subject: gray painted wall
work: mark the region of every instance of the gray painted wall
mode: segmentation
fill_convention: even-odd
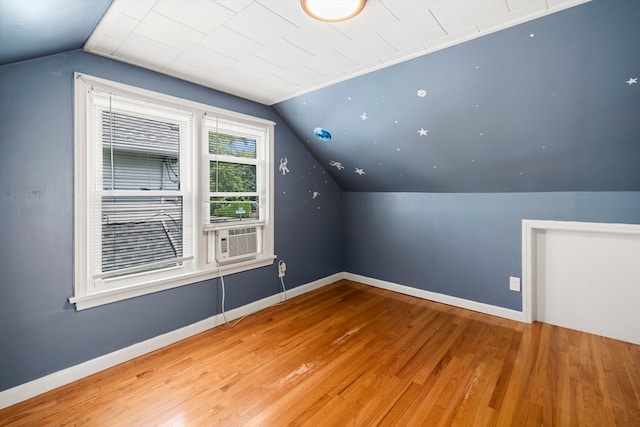
[[[80,72],[276,121],[276,169],[280,158],[287,157],[290,173],[284,176],[275,169],[275,252],[287,265],[286,285],[291,288],[343,271],[340,235],[342,191],[271,108],[152,72],[78,51],[66,53],[0,67],[0,390],[4,390],[59,370],[210,317],[220,311],[220,292],[216,279],[78,312],[67,301],[73,290],[73,71]],[[274,265],[226,277],[227,293],[226,308],[231,309],[280,292],[277,267]],[[312,191],[318,191],[321,195],[313,200]]]
[[[521,277],[521,219],[627,223],[640,224],[640,192],[594,192],[433,194],[421,193],[358,193],[345,192],[344,197],[345,269],[349,272],[391,282],[520,311],[521,307],[521,294],[509,290],[509,276]]]

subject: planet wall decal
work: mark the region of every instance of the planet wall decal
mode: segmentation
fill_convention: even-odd
[[[319,139],[324,141],[328,141],[332,139],[331,133],[327,130],[323,128],[317,126],[314,130],[314,135]]]

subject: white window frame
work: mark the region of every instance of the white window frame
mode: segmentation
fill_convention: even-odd
[[[247,219],[238,221],[218,222],[210,222],[209,209],[209,204],[205,203],[205,210],[203,214],[205,224],[204,229],[208,236],[207,251],[207,262],[216,264],[216,231],[235,228],[255,227],[257,231],[258,250],[257,256],[261,255],[265,249],[263,244],[269,240],[265,235],[267,231],[264,225],[269,222],[272,211],[270,207],[272,203],[268,196],[271,179],[269,172],[268,154],[266,149],[269,138],[268,129],[262,128],[257,128],[250,123],[238,122],[231,123],[228,119],[218,116],[214,117],[205,117],[203,127],[203,141],[208,141],[210,131],[223,131],[228,134],[244,137],[248,137],[256,141],[256,154],[255,158],[246,159],[238,157],[213,154],[209,153],[208,144],[204,144],[202,168],[209,172],[211,161],[219,161],[238,164],[256,165],[256,175],[257,187],[255,192],[247,193],[234,193],[210,191],[209,175],[206,173],[206,181],[202,183],[204,193],[207,202],[213,197],[231,197],[254,196],[258,197],[258,218],[251,220]],[[217,124],[218,120],[225,122],[222,129],[218,129]]]
[[[190,284],[222,275],[232,274],[273,264],[275,258],[274,251],[273,179],[274,169],[274,122],[163,94],[134,87],[79,73],[74,74],[74,128],[75,150],[74,167],[74,295],[68,299],[79,310]],[[184,261],[182,266],[112,278],[102,279],[100,272],[92,271],[92,227],[90,215],[96,194],[88,178],[103,173],[91,170],[95,164],[89,144],[90,124],[88,94],[92,90],[119,95],[140,101],[191,112],[193,116],[189,145],[184,161],[191,164],[183,169],[190,175],[182,177],[186,186],[181,193],[186,212],[190,212],[191,232],[191,256]],[[260,170],[261,191],[266,193],[264,211],[256,223],[260,231],[260,252],[253,258],[222,265],[212,260],[211,253],[215,230],[238,227],[238,223],[209,224],[204,205],[208,207],[209,193],[208,189],[209,169],[207,157],[208,151],[208,141],[204,121],[204,117],[218,117],[266,129],[266,145],[264,165]],[[250,221],[242,221],[242,226],[248,226]]]

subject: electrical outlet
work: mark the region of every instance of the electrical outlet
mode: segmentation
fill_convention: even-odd
[[[518,292],[520,291],[520,278],[516,277],[510,277],[509,284],[509,286],[510,290]]]
[[[285,276],[286,268],[286,264],[284,261],[280,261],[278,264],[278,277],[280,277],[280,278]]]

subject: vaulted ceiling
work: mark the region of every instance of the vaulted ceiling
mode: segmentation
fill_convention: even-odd
[[[351,21],[329,24],[314,21],[302,12],[298,0],[0,0],[0,65],[76,48],[173,76],[272,106],[345,191],[423,191],[456,192],[640,190],[640,84],[640,52],[636,41],[640,40],[640,2],[633,0],[604,1],[564,0],[369,0],[363,12]]]
[[[0,65],[26,60],[79,48],[83,46],[110,5],[111,0],[0,0]]]

